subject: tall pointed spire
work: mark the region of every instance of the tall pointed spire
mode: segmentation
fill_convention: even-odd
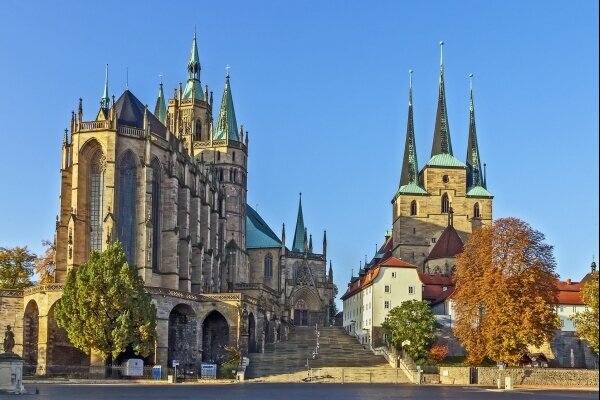
[[[292,251],[299,252],[304,251],[305,244],[304,239],[305,229],[303,217],[301,197],[303,195],[300,193],[300,197],[298,211],[297,219],[294,237],[292,245]]]
[[[469,106],[470,115],[468,141],[466,165],[467,165],[467,187],[483,186],[483,177],[477,139],[475,119],[474,105],[472,81],[473,74],[470,74],[470,108]]]
[[[108,93],[108,64],[106,64],[105,71],[105,80],[103,93],[100,104],[101,104],[101,108],[104,110],[108,110],[110,106],[110,99]]]
[[[235,113],[230,84],[229,70],[227,70],[223,95],[218,117],[216,128],[213,135],[213,140],[227,139],[236,141],[240,140]]]
[[[440,154],[446,154],[453,155],[448,121],[447,116],[447,111],[445,95],[444,73],[443,56],[443,47],[444,43],[443,40],[440,44],[440,74],[439,83],[438,104],[437,109],[433,143],[432,148],[431,157]]]
[[[162,78],[161,76],[161,81],[159,85],[159,89],[156,103],[155,107],[154,114],[159,120],[162,124],[166,126],[167,118],[167,109],[163,89],[163,85]]]
[[[196,35],[195,31],[190,54],[190,58],[187,66],[188,74],[188,80],[182,95],[183,99],[189,99],[194,98],[198,100],[204,100],[202,88],[200,80],[200,75],[201,67],[199,59],[197,42]]]
[[[404,156],[400,181],[400,186],[408,185],[410,183],[418,184],[418,165],[414,131],[413,114],[412,89],[412,69],[409,72],[409,82],[410,80],[409,93],[408,118],[405,145]]]
[[[330,260],[329,266],[328,277],[328,281],[329,283],[333,283],[333,274],[332,265],[332,261]]]

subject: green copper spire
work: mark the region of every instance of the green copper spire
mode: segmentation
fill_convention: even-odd
[[[303,252],[305,248],[305,232],[306,232],[304,224],[303,217],[301,198],[301,192],[300,196],[298,212],[296,227],[292,247],[292,251],[297,252]]]
[[[410,76],[409,97],[408,116],[406,136],[404,155],[400,181],[400,186],[408,185],[410,183],[414,183],[418,185],[418,167],[413,120],[412,82],[412,70],[409,71]]]
[[[240,140],[235,113],[231,90],[229,73],[227,72],[225,83],[225,88],[223,94],[216,127],[213,136],[213,140],[220,140],[227,139],[236,141]]]
[[[484,186],[483,181],[481,163],[477,139],[475,119],[474,105],[472,83],[473,74],[470,74],[470,115],[467,154],[466,164],[467,166],[467,187]]]
[[[167,120],[167,109],[163,89],[163,84],[161,79],[156,103],[155,107],[154,114],[159,120],[162,124],[166,126]]]
[[[196,35],[195,31],[191,50],[190,57],[187,68],[188,72],[188,80],[184,89],[182,97],[184,99],[189,99],[194,98],[198,100],[203,100],[204,98],[200,80],[200,72],[201,68],[199,59]]]
[[[443,56],[443,40],[440,44],[441,53],[440,64],[439,93],[438,96],[438,103],[435,126],[431,157],[440,154],[446,154],[453,155],[448,121],[447,116],[447,111],[445,95]]]
[[[108,93],[108,64],[106,64],[105,71],[105,78],[104,89],[100,104],[101,104],[101,108],[104,110],[108,110],[110,106],[110,101]]]

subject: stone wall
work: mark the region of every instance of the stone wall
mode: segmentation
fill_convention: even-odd
[[[439,366],[439,379],[440,383],[445,384],[449,384],[466,385],[470,384],[470,367],[451,367]]]
[[[23,334],[22,323],[23,301],[22,292],[18,290],[0,290],[0,341],[3,341],[7,325],[11,325],[12,330],[15,334],[15,345],[12,351],[22,356],[23,347],[22,344]]]
[[[498,378],[505,379],[503,377],[512,376],[514,385],[529,385],[573,387],[592,387],[599,388],[598,370],[566,369],[540,368],[508,368],[501,371],[496,367],[478,367],[478,383],[482,385],[487,385],[496,386]],[[468,367],[467,369],[467,380],[468,378]]]

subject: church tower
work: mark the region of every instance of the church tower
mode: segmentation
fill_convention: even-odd
[[[492,195],[487,191],[485,179],[481,170],[481,163],[476,135],[472,84],[470,95],[470,122],[466,164],[455,158],[450,134],[445,92],[443,53],[443,42],[441,42],[440,70],[436,118],[430,159],[418,174],[414,127],[413,123],[412,80],[410,85],[408,119],[403,162],[399,189],[392,201],[393,209],[393,255],[417,265],[425,272],[451,273],[455,255],[463,248],[456,243],[465,243],[471,233],[480,226],[490,224],[492,220]],[[452,243],[452,246],[435,245],[440,238],[445,243]],[[438,265],[442,260],[444,265]]]

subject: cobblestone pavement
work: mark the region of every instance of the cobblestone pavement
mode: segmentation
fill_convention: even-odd
[[[30,394],[20,396],[0,395],[0,399],[26,399],[45,400],[49,399],[66,400],[85,400],[108,399],[123,400],[127,399],[162,400],[171,399],[175,400],[194,399],[225,400],[261,400],[274,399],[297,400],[319,400],[314,397],[329,400],[351,400],[434,399],[438,400],[521,399],[531,400],[540,399],[548,400],[557,399],[598,399],[598,391],[577,391],[520,389],[510,392],[501,392],[480,387],[420,386],[408,385],[374,384],[247,384],[209,385],[205,384],[147,385],[134,384],[126,385],[111,385],[51,384],[25,385]],[[34,394],[37,387],[39,394]]]

